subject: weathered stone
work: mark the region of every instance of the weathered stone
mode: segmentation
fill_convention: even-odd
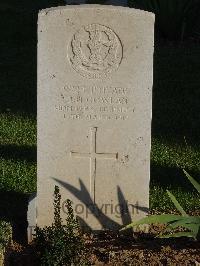
[[[53,218],[53,194],[55,184],[60,187],[62,198],[62,217],[65,217],[66,207],[65,202],[68,198],[72,200],[75,212],[83,226],[88,226],[94,230],[105,228],[110,229],[115,229],[122,225],[145,216],[148,210],[149,202],[150,152],[151,120],[152,77],[153,67],[153,41],[154,15],[147,12],[126,8],[119,7],[91,5],[83,5],[48,9],[40,12],[38,26],[38,172],[37,195],[37,222],[39,226],[49,225]]]

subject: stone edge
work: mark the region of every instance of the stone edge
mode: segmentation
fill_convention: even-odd
[[[155,15],[154,13],[138,9],[131,8],[127,7],[119,6],[107,5],[89,4],[84,4],[82,5],[75,5],[61,6],[49,8],[43,9],[39,11],[39,16],[47,15],[55,11],[59,11],[77,9],[94,9],[92,8],[104,9],[117,10],[124,11],[128,12],[132,14],[134,13],[136,14],[140,14],[148,16],[155,20]]]

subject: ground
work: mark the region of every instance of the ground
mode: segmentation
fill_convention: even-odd
[[[104,235],[101,239],[95,238],[91,241],[90,245],[92,253],[90,260],[92,262],[96,265],[163,265],[199,265],[196,263],[200,263],[200,242],[196,243],[192,241],[184,239],[180,240],[162,240],[162,241],[149,237],[149,239],[145,239],[144,235],[141,239],[134,240],[133,238],[122,238],[110,235]]]
[[[112,233],[104,233],[100,235],[90,235],[84,236],[86,243],[86,256],[91,266],[92,265],[106,265],[110,266],[133,265],[181,265],[191,265],[200,266],[200,242],[194,241],[190,239],[169,239],[167,240],[154,238],[155,234],[155,227],[154,229],[154,234],[142,235],[137,235],[136,239],[131,236],[122,236]],[[14,244],[12,248],[8,253],[7,260],[9,262],[9,266],[15,265],[16,266],[39,266],[33,244],[28,247],[21,246],[18,244]]]

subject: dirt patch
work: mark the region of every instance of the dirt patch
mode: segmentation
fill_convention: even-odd
[[[133,237],[123,236],[125,237],[108,234],[104,234],[104,235],[93,238],[87,245],[91,255],[89,261],[95,265],[200,265],[200,242],[195,241],[184,238],[180,239],[172,239],[168,240],[164,239],[156,239],[149,235],[143,235],[138,236],[138,239],[134,239]]]
[[[84,235],[86,245],[87,257],[91,265],[106,265],[110,266],[131,265],[191,265],[200,266],[200,242],[185,238],[173,239],[158,239],[152,234],[138,234],[134,236],[128,235],[121,235],[109,232],[105,232],[97,235]],[[40,265],[37,254],[34,248],[34,244],[26,246],[22,246],[15,243],[10,248],[7,253],[7,261],[6,265],[13,266],[11,265],[20,266],[35,266]]]

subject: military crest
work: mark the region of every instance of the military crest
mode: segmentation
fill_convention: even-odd
[[[122,46],[119,38],[114,31],[107,27],[103,25],[97,24],[89,24],[91,25],[84,26],[78,31],[74,35],[70,44],[69,49],[69,59],[72,66],[74,70],[84,77],[97,79],[106,77],[110,73],[118,68],[121,62],[122,58]]]

